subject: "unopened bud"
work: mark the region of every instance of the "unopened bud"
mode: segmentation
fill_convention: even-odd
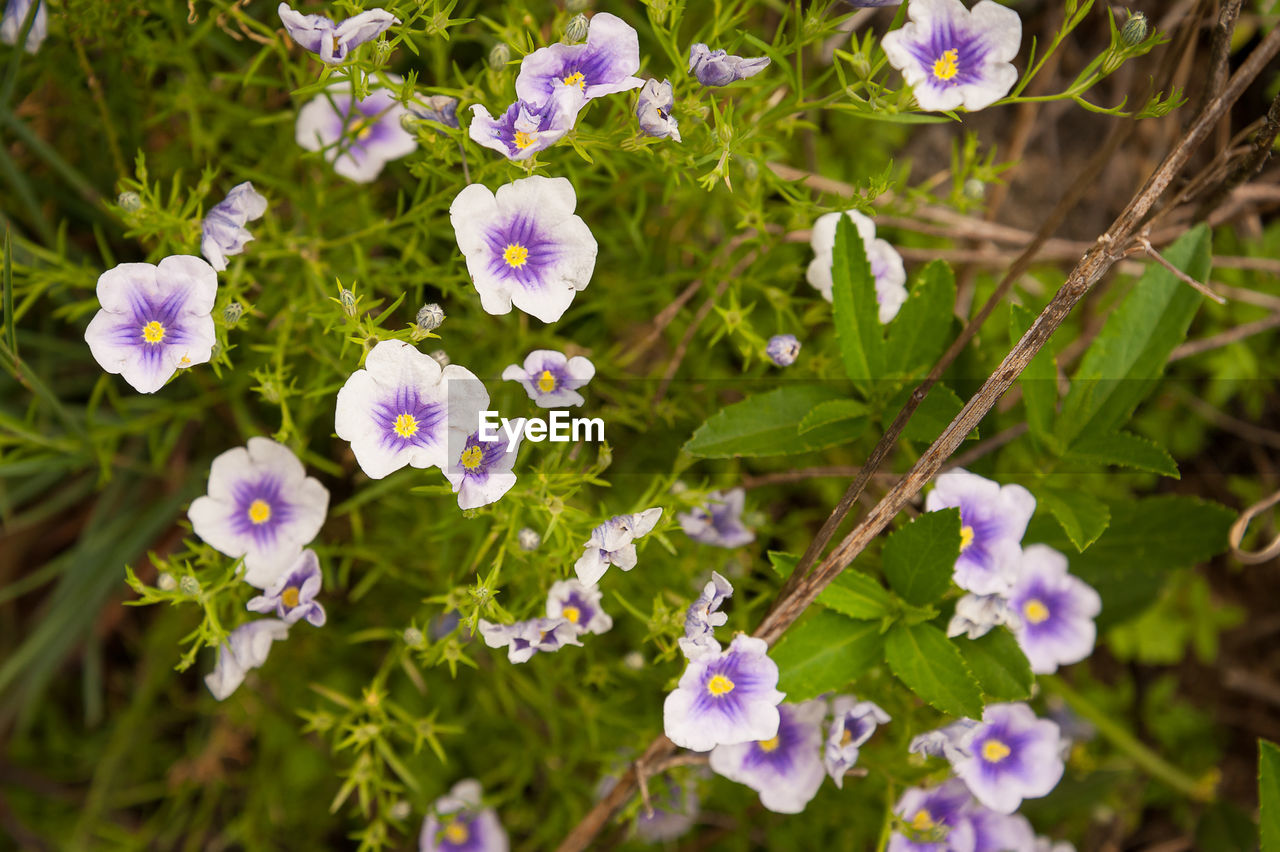
[[[190,597],[196,597],[200,592],[200,585],[196,578],[192,575],[184,575],[179,582],[179,587],[182,593]]]
[[[423,633],[418,629],[414,627],[408,627],[403,632],[403,639],[406,645],[416,648],[422,645],[424,638]]]
[[[587,38],[589,23],[587,17],[582,14],[577,14],[567,23],[564,33],[564,41],[571,43],[575,43],[583,41]]]
[[[157,579],[157,586],[161,591],[170,592],[177,588],[177,581],[170,572],[161,572]]]
[[[389,813],[392,819],[399,821],[403,821],[409,818],[412,813],[410,803],[406,800],[401,799],[396,801],[391,807]]]
[[[972,201],[982,201],[985,197],[986,184],[979,179],[971,177],[964,182],[963,189],[963,194]]]
[[[392,47],[389,41],[382,39],[375,43],[374,51],[375,61],[379,64],[384,64],[389,58],[392,51]]]
[[[223,315],[227,327],[233,327],[237,324],[243,313],[243,306],[238,302],[232,301],[224,308]]]
[[[341,288],[339,297],[341,305],[347,316],[354,318],[356,314],[356,299],[354,293],[346,288]]]
[[[1144,42],[1148,37],[1150,29],[1147,17],[1141,12],[1136,12],[1131,15],[1122,29],[1121,34],[1121,42],[1128,47],[1134,47]]]
[[[415,325],[425,333],[432,331],[439,327],[442,323],[445,317],[443,310],[439,304],[431,303],[421,307],[416,316]]]
[[[634,670],[641,670],[645,665],[645,660],[643,655],[638,651],[633,650],[625,655],[623,659],[624,665]]]
[[[137,211],[141,206],[141,199],[138,193],[131,191],[127,191],[120,194],[117,199],[117,205],[126,211],[130,212]]]
[[[498,71],[503,70],[511,58],[511,54],[509,46],[504,43],[498,43],[493,46],[488,55],[488,63],[491,69]]]
[[[533,551],[537,550],[541,543],[541,535],[530,527],[524,527],[518,531],[517,536],[518,543],[522,550],[529,551]]]

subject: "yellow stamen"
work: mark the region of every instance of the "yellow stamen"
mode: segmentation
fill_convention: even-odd
[[[293,585],[285,589],[281,594],[281,599],[287,609],[291,609],[297,606],[299,602],[299,589]]]
[[[527,248],[521,245],[514,243],[507,245],[503,253],[503,260],[510,266],[514,268],[522,267],[527,261],[529,252]]]
[[[581,71],[575,71],[575,72],[567,76],[562,79],[563,84],[567,86],[577,86],[581,89],[585,89],[585,78]]]
[[[538,138],[538,133],[528,133],[521,131],[517,131],[514,135],[514,143],[518,149],[523,150],[536,142]]]
[[[1011,749],[1001,741],[992,739],[985,742],[982,748],[982,757],[987,761],[993,763],[997,763],[1008,757],[1011,753]]]
[[[453,820],[444,826],[443,833],[445,840],[452,845],[460,845],[466,842],[469,838],[469,830],[466,825],[459,820]]]
[[[549,393],[555,390],[556,384],[556,377],[548,370],[544,370],[541,374],[537,383],[540,390],[545,393]]]
[[[471,446],[462,452],[461,461],[462,466],[469,470],[474,470],[479,467],[483,459],[483,450],[478,446]]]
[[[934,827],[935,823],[929,811],[922,808],[913,817],[910,822],[911,828],[918,832],[925,832],[930,830]]]
[[[961,552],[965,551],[974,541],[975,533],[973,527],[969,526],[962,526],[960,533],[961,534],[960,547]]]
[[[362,117],[352,122],[347,131],[358,140],[363,140],[371,134],[375,123],[374,119],[366,117]]]
[[[934,63],[933,70],[934,75],[938,80],[948,81],[957,76],[959,70],[957,65],[958,57],[958,50],[951,49],[944,52],[940,58]]]
[[[1031,624],[1040,624],[1049,618],[1050,614],[1048,607],[1041,601],[1037,599],[1033,599],[1028,601],[1024,604],[1023,611],[1026,618]]]
[[[160,343],[164,338],[166,334],[166,329],[160,322],[153,320],[144,325],[142,329],[142,335],[145,342],[153,344]]]
[[[403,413],[397,416],[394,425],[394,430],[396,434],[403,438],[409,438],[416,434],[419,428],[418,419],[407,413]]]
[[[270,505],[262,499],[255,499],[250,505],[247,512],[248,516],[252,523],[257,524],[261,524],[267,522],[270,518],[272,513]]]
[[[561,615],[572,623],[578,623],[581,616],[581,612],[577,607],[571,606],[566,606],[562,608]]]
[[[709,693],[715,696],[720,696],[731,692],[735,687],[734,682],[725,676],[717,674],[709,680],[706,687]]]
[[[852,741],[853,737],[852,732],[846,728],[843,732],[841,737],[840,744],[842,747],[848,745]]]
[[[768,753],[777,749],[779,745],[779,739],[776,735],[770,739],[758,741],[758,745],[762,751]]]

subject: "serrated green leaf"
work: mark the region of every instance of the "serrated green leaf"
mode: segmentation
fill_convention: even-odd
[[[788,702],[804,701],[826,692],[840,690],[878,663],[883,655],[884,647],[878,623],[870,621],[856,621],[826,609],[815,609],[789,629],[769,653],[780,670],[779,689],[786,693]]]
[[[960,552],[961,530],[960,512],[955,507],[923,514],[891,535],[884,546],[882,564],[886,578],[894,592],[910,604],[923,605],[936,601],[950,589],[954,566]]]
[[[982,691],[957,646],[932,624],[897,624],[886,634],[884,647],[886,661],[896,676],[928,704],[950,715],[977,718],[982,714]]]
[[[1046,344],[1027,366],[1018,379],[1027,416],[1029,429],[1036,438],[1051,445],[1053,425],[1058,397],[1058,383],[1055,359]],[[1010,307],[1010,343],[1016,343],[1034,322],[1036,314],[1023,306],[1015,304]]]
[[[730,405],[710,417],[694,433],[683,449],[696,457],[710,458],[775,456],[807,452],[841,444],[852,439],[844,423],[832,423],[801,435],[797,429],[805,416],[818,404],[844,397],[838,388],[815,385],[784,386]]]
[[[1078,438],[1110,434],[1120,429],[1159,380],[1172,349],[1184,340],[1188,328],[1204,297],[1161,265],[1152,263],[1137,284],[1110,316],[1086,353],[1072,381],[1056,430],[1060,445],[1070,447]],[[1162,252],[1166,260],[1199,281],[1207,280],[1210,270],[1210,234],[1207,226],[1201,225],[1189,231]]]
[[[998,628],[975,640],[959,639],[957,643],[966,662],[978,681],[985,695],[998,701],[1020,701],[1029,699],[1034,678],[1029,662],[1012,634],[1007,630]]]
[[[921,272],[902,307],[889,325],[885,353],[886,364],[890,374],[911,375],[931,367],[947,346],[953,321],[956,292],[954,274],[949,265],[942,261],[933,261]]]
[[[1082,552],[1098,539],[1108,527],[1111,516],[1108,506],[1085,491],[1077,489],[1058,488],[1042,485],[1036,489],[1038,505],[1053,514],[1078,552]]]
[[[813,408],[802,420],[799,426],[799,433],[805,434],[821,427],[839,424],[848,432],[849,440],[853,440],[864,432],[868,423],[866,406],[861,402],[850,399],[837,399],[820,403]]]
[[[879,321],[874,280],[863,242],[854,223],[844,214],[838,220],[833,258],[833,314],[836,332],[847,376],[858,387],[866,393],[872,380],[883,377],[883,329]]]
[[[907,439],[931,444],[950,424],[965,404],[955,392],[942,383],[937,383],[931,389],[907,423],[902,434]],[[885,408],[884,422],[888,424],[893,418],[887,415],[892,412],[894,417],[907,403],[914,388],[903,388]],[[977,438],[979,433],[976,429],[966,436],[966,440]]]
[[[817,598],[817,602],[852,618],[863,620],[879,620],[891,615],[895,609],[892,594],[870,575],[847,568],[836,576]],[[773,569],[784,579],[788,578],[798,563],[798,556],[771,550],[768,554]]]
[[[1178,479],[1180,474],[1176,461],[1163,447],[1144,438],[1122,431],[1100,436],[1085,436],[1075,442],[1065,457],[1067,461],[1076,460],[1098,464],[1115,465],[1159,474]]]
[[[1260,817],[1259,821],[1261,852],[1280,852],[1280,747],[1265,740],[1259,740],[1259,793]]]

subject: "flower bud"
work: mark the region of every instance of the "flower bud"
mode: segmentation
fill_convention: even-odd
[[[517,534],[518,543],[522,550],[529,551],[533,551],[537,550],[541,543],[541,535],[530,527],[523,527]]]
[[[1150,31],[1148,19],[1142,12],[1136,12],[1130,16],[1121,31],[1121,41],[1127,47],[1134,47],[1146,41]]]
[[[641,670],[645,665],[645,660],[643,655],[638,651],[633,650],[627,653],[623,659],[623,663],[629,668],[635,670]]]
[[[498,71],[503,70],[511,58],[511,54],[509,46],[504,43],[498,43],[493,46],[488,55],[488,63],[491,69]]]
[[[375,43],[374,52],[375,62],[380,65],[386,63],[390,56],[392,51],[392,47],[389,41],[382,39]]]
[[[137,211],[141,206],[141,199],[138,193],[131,191],[127,191],[120,194],[117,199],[117,205],[126,211],[130,212]]]
[[[389,811],[391,818],[398,821],[402,821],[408,819],[412,812],[410,803],[407,800],[401,799],[395,802],[391,807]]]
[[[223,312],[224,321],[229,329],[237,324],[243,313],[243,307],[239,302],[233,301],[226,305]]]
[[[434,359],[442,368],[450,365],[451,361],[445,350],[441,349],[430,352],[430,357]]]
[[[979,202],[984,200],[986,187],[985,183],[979,179],[971,177],[964,182],[963,189],[963,193],[968,199]]]
[[[342,307],[347,316],[354,318],[356,314],[356,300],[353,292],[343,287],[340,291],[339,299]]]
[[[161,591],[170,592],[177,588],[177,581],[170,572],[161,572],[157,579],[157,586]]]
[[[192,575],[184,575],[179,582],[179,588],[184,595],[191,597],[197,596],[200,592],[201,588],[197,579]]]
[[[415,322],[416,326],[425,333],[432,331],[439,327],[443,322],[445,315],[440,305],[433,303],[422,306],[417,314]]]
[[[589,24],[587,17],[582,14],[577,14],[567,23],[564,33],[564,41],[570,43],[575,43],[584,41],[587,37]]]
[[[422,645],[424,638],[423,633],[418,629],[414,627],[408,627],[403,632],[403,641],[410,647],[416,648]]]

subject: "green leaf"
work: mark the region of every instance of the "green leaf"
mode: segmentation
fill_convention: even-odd
[[[937,383],[931,389],[907,423],[903,431],[903,436],[909,440],[925,442],[931,444],[950,424],[963,407],[964,403],[956,393],[942,383]],[[893,412],[894,416],[906,405],[913,390],[912,388],[903,388],[885,408],[885,413]],[[976,429],[965,438],[972,439],[979,437]],[[883,421],[887,425],[893,419],[886,416]]]
[[[953,716],[980,717],[983,707],[981,690],[955,643],[951,642],[938,627],[928,623],[912,625],[896,624],[885,637],[885,658],[895,675],[914,692],[932,706]]]
[[[683,449],[696,457],[708,458],[777,456],[807,452],[845,443],[858,436],[851,434],[846,422],[835,422],[800,435],[798,429],[805,416],[821,403],[843,398],[843,393],[835,387],[812,385],[788,385],[727,406],[712,416],[695,431]]]
[[[805,434],[821,427],[839,424],[846,430],[850,440],[860,436],[865,430],[868,422],[866,405],[853,399],[836,399],[820,403],[813,408],[802,420],[799,426],[799,433]]]
[[[1038,506],[1048,510],[1057,520],[1078,552],[1082,552],[1098,539],[1109,526],[1111,515],[1108,506],[1082,489],[1056,488],[1041,485],[1036,492]]]
[[[1061,445],[1070,447],[1080,437],[1107,435],[1120,429],[1156,384],[1173,349],[1184,340],[1188,328],[1203,298],[1198,292],[1162,266],[1152,263],[1137,284],[1111,315],[1086,353],[1074,377],[1056,428]],[[1203,224],[1191,230],[1162,252],[1167,261],[1197,280],[1207,280],[1210,270],[1210,232]]]
[[[923,514],[891,535],[884,546],[882,564],[885,575],[892,589],[907,602],[916,605],[928,604],[937,600],[950,589],[954,566],[960,552],[961,530],[960,512],[955,507]]]
[[[975,640],[959,639],[957,643],[966,662],[980,684],[985,695],[995,700],[1006,701],[1020,701],[1029,699],[1034,678],[1029,662],[1012,634],[1006,629],[996,629]]]
[[[817,598],[818,603],[853,618],[863,620],[880,620],[891,615],[895,609],[892,595],[874,578],[867,574],[847,568],[836,576]],[[784,579],[788,578],[798,563],[798,557],[791,554],[770,551],[768,555],[773,569]]]
[[[889,325],[885,358],[890,374],[910,375],[931,367],[947,346],[954,317],[956,290],[954,275],[949,265],[942,261],[934,261],[927,266],[917,279],[901,309]]]
[[[833,258],[833,313],[837,337],[848,377],[865,393],[871,380],[882,378],[884,370],[882,326],[879,322],[874,280],[863,242],[854,223],[844,214],[838,220]]]
[[[826,692],[840,690],[882,660],[884,649],[878,623],[870,621],[856,621],[826,609],[817,609],[808,613],[789,630],[770,651],[770,656],[780,669],[779,689],[786,693],[788,702],[804,701]]]
[[[1261,852],[1280,852],[1280,747],[1266,740],[1259,740],[1259,788]]]
[[[1100,436],[1085,436],[1075,442],[1065,457],[1068,461],[1075,460],[1097,464],[1115,465],[1159,474],[1177,479],[1181,477],[1176,461],[1163,447],[1144,438],[1122,431]]]
[[[1019,377],[1019,382],[1030,431],[1037,439],[1047,443],[1052,442],[1052,431],[1058,397],[1057,384],[1057,370],[1054,358],[1047,344],[1031,361]],[[1015,304],[1010,307],[1010,343],[1016,343],[1034,322],[1036,314],[1023,306]]]

